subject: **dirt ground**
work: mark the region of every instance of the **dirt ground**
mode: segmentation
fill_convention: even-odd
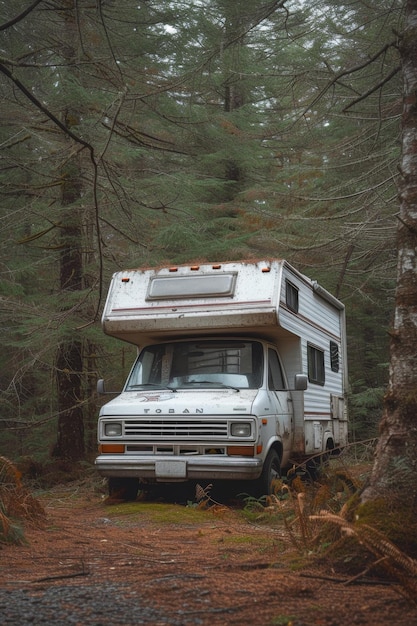
[[[0,545],[0,620],[2,624],[34,624],[49,623],[42,610],[56,587],[55,602],[60,602],[58,623],[95,626],[109,624],[141,624],[168,625],[197,624],[201,626],[231,625],[272,626],[349,625],[353,624],[403,626],[417,623],[417,606],[401,596],[399,587],[390,581],[380,581],[363,578],[350,579],[326,566],[307,565],[297,552],[283,525],[248,520],[235,506],[219,506],[206,510],[163,502],[108,503],[102,494],[72,484],[66,487],[56,488],[40,497],[47,516],[43,529],[26,529],[27,545]],[[18,611],[24,598],[24,614]]]

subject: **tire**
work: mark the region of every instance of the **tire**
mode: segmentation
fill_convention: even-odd
[[[109,496],[112,498],[118,499],[126,501],[135,501],[137,497],[139,485],[139,480],[133,477],[123,478],[110,477],[108,480],[108,488]]]
[[[326,452],[319,455],[310,459],[306,463],[306,470],[308,475],[313,482],[318,481],[323,470],[328,467],[331,453],[330,449],[326,448]]]
[[[275,493],[274,484],[275,481],[281,478],[281,460],[279,454],[275,449],[271,449],[268,453],[263,466],[262,473],[259,479],[257,479],[255,489],[257,497],[261,497],[271,495]]]

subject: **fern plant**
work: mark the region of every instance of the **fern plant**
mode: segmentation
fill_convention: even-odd
[[[19,471],[11,461],[5,457],[0,456],[0,542],[7,543],[21,543],[25,542],[23,525],[26,523],[35,526],[40,525],[44,519],[45,513],[42,506],[28,491],[22,484],[21,475]]]

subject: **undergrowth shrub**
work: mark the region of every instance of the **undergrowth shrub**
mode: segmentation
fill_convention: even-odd
[[[308,479],[308,473],[298,466],[284,478],[276,481],[274,493],[259,499],[246,496],[244,513],[250,521],[285,526],[287,536],[295,548],[298,555],[297,562],[305,565],[306,560],[322,565],[348,577],[347,583],[369,574],[391,581],[398,592],[412,602],[417,604],[417,559],[413,558],[413,552],[402,547],[415,541],[416,522],[396,513],[401,510],[394,496],[391,502],[360,503],[360,495],[366,483],[372,464],[369,460],[365,463],[359,450],[355,450],[322,466],[314,480]],[[406,545],[397,531],[399,524],[403,529],[403,536],[409,536],[409,541]],[[367,443],[370,451],[374,443]],[[373,506],[372,514],[366,515]]]
[[[19,544],[24,543],[24,525],[40,526],[44,520],[45,514],[43,507],[29,492],[22,484],[21,474],[13,463],[5,457],[0,456],[0,543],[14,543]]]
[[[357,513],[364,508],[360,503],[360,494],[366,483],[367,475],[360,466],[351,465],[341,459],[330,463],[321,469],[318,480],[308,482],[297,475],[289,486],[283,485],[273,496],[268,496],[264,514],[272,513],[277,509],[287,512],[282,519],[294,546],[306,557],[322,563],[331,564],[332,568],[350,576],[350,581],[371,573],[378,577],[391,580],[398,592],[412,602],[417,604],[417,561],[401,549],[401,544],[395,541],[396,536],[391,529],[401,522],[395,512],[391,510],[391,517],[387,514],[393,503],[374,503],[380,512],[369,519],[382,519],[383,523],[369,523],[365,516]],[[407,532],[415,539],[415,522],[409,524]],[[402,522],[406,521],[403,515]]]

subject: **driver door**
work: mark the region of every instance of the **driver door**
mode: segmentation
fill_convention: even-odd
[[[268,350],[268,386],[274,407],[276,435],[281,439],[283,445],[284,457],[287,457],[291,451],[293,440],[293,433],[294,429],[292,400],[289,392],[287,386],[278,354],[276,350],[270,347]]]

